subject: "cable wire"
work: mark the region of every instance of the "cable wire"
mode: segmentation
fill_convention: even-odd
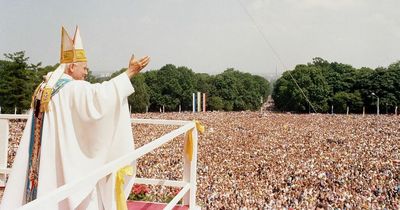
[[[289,69],[287,67],[281,58],[278,53],[274,48],[270,41],[269,41],[264,33],[261,29],[261,28],[257,23],[253,17],[242,2],[240,1],[242,0],[237,0],[244,11],[249,18],[252,22],[258,31],[261,35],[264,41],[267,45],[272,51],[275,56],[281,64],[285,69]],[[296,85],[299,89],[302,94],[306,100],[312,108],[315,113],[317,113],[317,112],[313,105],[308,98],[293,76],[289,70],[288,72],[290,76],[293,80]]]

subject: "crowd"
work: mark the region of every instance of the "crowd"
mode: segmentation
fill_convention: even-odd
[[[302,115],[249,112],[209,112],[207,113],[158,113],[134,114],[133,118],[177,119],[184,120],[199,120],[206,128],[205,133],[199,136],[197,180],[197,203],[205,209],[349,209],[357,208],[380,209],[400,209],[400,166],[397,161],[400,157],[400,117],[396,116],[327,115],[313,114]],[[182,180],[182,171],[183,137],[180,137],[139,159],[137,177]],[[136,148],[139,147],[173,130],[177,126],[145,125],[133,125]],[[11,126],[10,151],[10,166],[23,128],[23,122],[14,121]],[[154,193],[167,193],[173,189],[150,187]]]
[[[18,149],[19,143],[21,139],[25,126],[25,124],[26,120],[23,120],[19,119],[17,120],[11,120],[11,123],[9,123],[10,128],[9,131],[9,136],[10,136],[8,148],[8,152],[7,167],[10,168],[12,167],[12,164],[14,160],[16,153]]]

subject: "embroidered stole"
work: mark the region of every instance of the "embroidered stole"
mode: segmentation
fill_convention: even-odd
[[[40,154],[42,135],[43,119],[44,121],[45,110],[41,109],[41,105],[44,106],[41,102],[42,97],[39,97],[43,94],[49,94],[47,93],[43,93],[44,88],[40,88],[43,83],[35,90],[32,101],[32,109],[33,107],[31,132],[29,150],[29,156],[27,172],[26,189],[26,193],[25,197],[26,203],[36,199],[37,195],[40,161]],[[70,79],[63,79],[58,80],[55,86],[50,93],[51,93],[51,97],[58,93],[59,90],[67,83],[71,81]]]

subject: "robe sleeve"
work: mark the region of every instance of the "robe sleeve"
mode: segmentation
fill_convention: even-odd
[[[112,142],[118,134],[115,133],[120,131],[118,126],[126,126],[121,124],[121,118],[130,118],[128,108],[127,97],[135,91],[128,77],[125,73],[123,73],[109,81],[104,82],[100,84],[93,84],[83,81],[73,81],[69,92],[71,116],[73,124],[73,129],[82,151],[89,157],[94,157],[100,153],[102,153],[114,142]]]
[[[73,81],[77,84],[73,87],[70,107],[73,110],[75,110],[80,119],[84,121],[98,120],[109,114],[115,112],[117,107],[126,102],[126,98],[134,92],[134,89],[126,73],[123,73],[118,76],[114,78],[109,81],[104,82],[100,84],[91,84],[85,81]]]

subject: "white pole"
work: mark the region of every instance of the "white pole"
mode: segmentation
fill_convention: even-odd
[[[190,188],[189,192],[184,195],[183,200],[183,204],[187,205],[188,203],[190,207],[195,206],[196,206],[196,183],[197,177],[196,179],[197,169],[197,160],[198,142],[198,138],[197,129],[194,129],[192,135],[193,135],[192,142],[192,158],[191,162],[186,154],[187,148],[184,148],[184,153],[183,157],[184,161],[183,174],[183,181],[190,183]],[[185,145],[188,140],[188,135],[185,135]]]
[[[203,93],[203,112],[206,112],[206,95],[207,94]]]
[[[377,95],[377,114],[378,116],[380,111],[379,108],[379,97]]]
[[[347,105],[347,116],[349,113],[349,107]]]
[[[193,98],[192,103],[192,108],[194,114],[195,111],[195,107],[196,101],[195,103],[196,99],[196,96],[194,92],[193,94],[192,97],[193,95],[192,100]]]
[[[162,112],[165,113],[165,106],[163,104],[162,108]]]
[[[160,112],[159,110],[160,114],[162,112],[162,108],[160,106]]]
[[[130,105],[129,113],[131,114],[132,113],[131,109],[132,111],[132,105]]]
[[[16,115],[17,111],[17,108],[15,106],[15,110],[14,114]]]
[[[365,115],[365,106],[363,106],[363,118]]]
[[[148,106],[146,106],[146,113],[148,113]]]
[[[334,107],[335,106],[331,105],[331,114],[335,114],[333,112]]]
[[[181,105],[179,105],[179,114],[181,111]]]
[[[395,110],[395,115],[397,115],[397,113],[398,107],[396,105]],[[1,106],[0,108],[0,113],[1,111]]]
[[[198,98],[197,103],[197,112],[201,112],[201,93],[199,92],[197,92],[197,100]]]
[[[0,115],[1,113],[1,105],[0,107]]]

